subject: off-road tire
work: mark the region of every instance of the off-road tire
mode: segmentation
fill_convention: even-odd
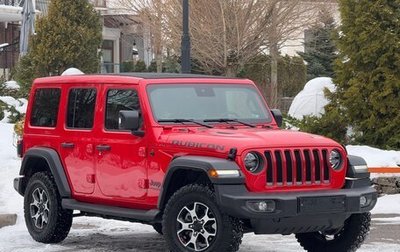
[[[216,234],[214,240],[211,242],[209,247],[201,251],[207,252],[214,251],[224,251],[233,252],[238,250],[242,241],[243,233],[242,223],[237,219],[230,216],[222,212],[217,205],[214,192],[208,187],[204,185],[191,184],[181,188],[172,195],[165,208],[163,216],[163,224],[162,222],[164,236],[170,250],[174,252],[191,251],[196,251],[193,249],[185,248],[179,239],[177,233],[177,218],[182,208],[190,204],[194,204],[196,202],[206,205],[212,212],[217,224]]]
[[[28,183],[24,196],[24,210],[25,222],[28,230],[33,239],[42,243],[58,243],[64,240],[68,235],[72,224],[73,214],[73,210],[66,210],[61,207],[61,199],[57,187],[51,174],[47,172],[38,172],[31,177]],[[31,205],[34,201],[33,193],[37,190],[45,192],[48,200],[48,215],[47,213],[48,222],[45,226],[43,225],[42,229],[37,228],[31,214]]]
[[[163,235],[163,230],[162,232],[163,227],[162,229],[162,224],[160,223],[155,223],[151,226],[153,226],[153,228],[158,234]]]
[[[325,236],[321,232],[308,233],[296,234],[296,237],[301,246],[306,250],[310,252],[318,252],[322,251],[327,252],[352,252],[357,250],[362,244],[366,238],[369,232],[370,228],[371,217],[370,213],[363,213],[361,214],[354,214],[347,219],[342,229],[338,232],[338,236],[331,240],[327,240]]]

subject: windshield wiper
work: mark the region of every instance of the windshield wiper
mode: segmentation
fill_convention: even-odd
[[[195,123],[195,124],[209,128],[213,128],[214,127],[208,124],[197,121],[193,119],[162,119],[157,121],[160,123],[166,123],[170,122],[175,123],[183,123],[188,122]]]
[[[206,122],[224,122],[228,123],[231,122],[236,122],[242,124],[246,126],[252,127],[252,128],[256,127],[255,125],[241,121],[242,120],[235,119],[221,118],[219,119],[207,119],[203,121]]]

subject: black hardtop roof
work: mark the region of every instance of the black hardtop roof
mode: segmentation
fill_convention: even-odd
[[[145,79],[164,79],[183,78],[199,78],[220,79],[243,79],[241,78],[232,77],[220,76],[207,75],[199,74],[191,74],[171,73],[153,73],[133,72],[126,72],[128,73],[110,74],[111,73],[105,74],[101,74],[104,75],[111,76],[109,75],[124,76],[135,77]]]

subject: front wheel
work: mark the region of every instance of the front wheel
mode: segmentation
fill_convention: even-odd
[[[318,252],[322,251],[331,252],[335,252],[339,251],[344,252],[352,252],[357,250],[362,244],[366,238],[370,229],[370,225],[371,219],[370,213],[364,213],[360,214],[354,214],[347,219],[344,224],[342,228],[335,230],[326,231],[322,232],[306,233],[296,234],[296,237],[301,246],[306,250],[310,252]]]
[[[62,209],[60,196],[53,178],[50,173],[42,172],[34,174],[30,179],[25,192],[24,199],[24,212],[26,225],[30,234],[34,240],[44,243],[56,243],[60,242],[66,238],[70,230],[72,223],[73,214],[72,210],[68,210]]]
[[[206,186],[193,184],[185,186],[178,190],[169,200],[166,206],[163,217],[163,232],[167,243],[171,251],[175,252],[186,251],[238,251],[243,234],[240,221],[227,215],[220,211],[218,206],[215,201],[215,193]]]

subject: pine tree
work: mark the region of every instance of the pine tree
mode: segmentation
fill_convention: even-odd
[[[32,36],[30,40],[30,49],[27,55],[21,59],[19,64],[16,69],[15,79],[20,82],[23,95],[26,95],[30,88],[31,83],[34,78],[53,75],[59,75],[65,70],[71,67],[75,67],[86,73],[98,72],[100,58],[98,52],[102,39],[102,27],[99,14],[95,10],[88,0],[52,0],[49,6],[48,15],[38,19],[36,23],[36,35]]]
[[[400,43],[400,0],[339,0],[342,20],[340,36],[337,43],[340,53],[335,67],[336,71],[335,82],[337,86],[337,91],[333,99],[336,104],[340,104],[339,108],[344,111],[359,140],[365,144],[389,148],[400,148]]]
[[[335,31],[335,22],[332,16],[329,14],[322,12],[320,16],[320,24],[316,24],[308,30],[309,38],[304,44],[305,52],[297,52],[307,63],[307,79],[310,80],[317,77],[333,77],[334,74],[333,67],[334,60],[336,59],[336,52],[337,50],[332,37]]]

